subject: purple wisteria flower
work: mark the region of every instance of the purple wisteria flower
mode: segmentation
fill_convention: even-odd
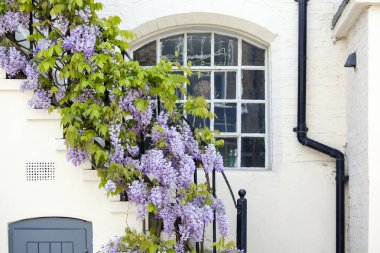
[[[153,110],[154,106],[153,104],[149,104],[148,108],[146,110],[142,111],[140,111],[136,110],[133,114],[133,119],[134,119],[136,123],[132,129],[130,130],[137,134],[139,135],[141,133],[145,134],[148,127],[152,120],[153,116]]]
[[[87,22],[88,24],[90,17],[91,19],[91,11],[89,6],[86,6],[84,10],[77,10],[75,11],[75,15],[80,16],[86,24]]]
[[[198,242],[202,241],[203,237],[203,230],[204,226],[203,215],[202,209],[191,203],[188,204],[182,207],[181,212],[180,214],[182,222],[182,223],[179,227],[179,228],[181,235],[181,241],[185,242],[189,239],[192,239]]]
[[[121,124],[114,124],[110,126],[110,138],[112,149],[111,155],[110,156],[109,163],[113,163],[124,164],[125,160],[124,155],[124,149],[122,145],[122,140],[121,142],[120,136]]]
[[[31,62],[27,63],[25,68],[24,71],[23,71],[27,78],[26,79],[26,80],[21,83],[20,88],[22,92],[28,91],[33,91],[37,89],[40,85],[39,80],[39,74],[37,71],[36,65],[33,62],[29,61]]]
[[[181,157],[177,170],[178,170],[177,185],[180,188],[189,188],[190,184],[191,183],[193,178],[194,172],[196,169],[195,163],[192,157],[186,154],[185,154]]]
[[[169,151],[172,155],[178,158],[182,157],[184,155],[185,151],[185,144],[181,134],[179,133],[175,127],[171,127],[170,129],[165,132],[166,138],[166,140],[164,140],[168,143]]]
[[[147,212],[147,200],[148,192],[146,183],[142,181],[134,181],[134,182],[128,185],[128,191],[127,189],[128,197],[129,201],[137,205],[137,215],[136,215],[138,220],[144,220]]]
[[[138,157],[139,153],[140,155],[140,150],[138,146],[137,145],[133,146],[131,145],[127,145],[127,150],[130,156],[134,157]]]
[[[163,225],[164,229],[163,231],[166,235],[170,237],[174,233],[175,229],[175,223],[178,216],[179,206],[166,206],[163,208],[158,210],[157,215],[159,218],[163,220]]]
[[[105,186],[106,187],[104,187],[107,192],[115,192],[116,190],[116,185],[113,181],[109,180],[108,180]]]
[[[142,155],[141,160],[141,169],[143,174],[156,179],[162,186],[169,187],[175,184],[177,174],[176,170],[171,166],[171,162],[166,159],[162,150],[151,149],[146,154]]]
[[[186,153],[190,154],[194,159],[198,160],[201,158],[201,154],[198,143],[194,137],[194,136],[190,127],[186,124],[184,124],[182,131],[183,136],[184,140]]]
[[[87,154],[85,150],[83,149],[78,149],[78,147],[77,146],[71,147],[69,145],[68,150],[66,156],[67,160],[72,162],[75,166],[78,166],[85,162],[87,159]]]
[[[231,247],[233,248],[225,249],[221,250],[220,253],[244,253],[244,250],[241,250],[235,247]]]
[[[213,199],[213,208],[215,209],[216,215],[216,221],[220,235],[224,237],[228,235],[228,223],[226,215],[225,207],[223,203],[220,199]]]
[[[49,109],[51,105],[51,97],[50,92],[45,90],[39,89],[37,89],[34,93],[32,99],[28,101],[28,104],[31,108],[36,109]]]
[[[120,249],[119,251],[119,246],[121,239],[120,237],[117,237],[113,240],[111,240],[107,243],[101,247],[101,251],[98,251],[98,253],[102,252],[103,253],[121,253]]]
[[[69,22],[65,17],[60,15],[61,16],[57,16],[56,20],[53,22],[53,26],[56,30],[60,31],[63,35],[66,34],[67,30],[68,30]]]
[[[0,36],[2,36],[6,33],[10,33],[15,32],[17,31],[19,26],[22,26],[27,27],[29,24],[29,16],[27,13],[21,12],[15,12],[9,11],[2,15],[0,17]]]
[[[40,39],[37,43],[36,48],[35,46],[34,53],[36,54],[41,51],[48,49],[52,44],[51,40],[47,39]]]
[[[27,64],[27,61],[25,57],[21,55],[19,51],[16,48],[12,47],[4,47],[0,46],[0,67],[4,69],[8,75],[12,77],[25,68]]]
[[[154,106],[153,104],[149,104],[148,108],[146,110],[142,111],[138,111],[134,103],[135,102],[137,98],[143,99],[144,97],[142,90],[132,90],[127,92],[125,96],[118,101],[118,106],[119,104],[120,109],[131,114],[133,119],[135,122],[131,130],[133,132],[140,136],[141,133],[146,135],[147,128],[150,124],[152,120],[153,116],[153,112]]]
[[[157,118],[156,121],[153,126],[151,136],[153,141],[156,142],[165,137],[165,132],[168,131],[168,127],[167,124],[169,117],[170,116],[166,113],[161,112]],[[158,127],[162,129],[162,132],[158,130],[159,129],[155,127]]]
[[[165,206],[169,205],[171,203],[171,199],[170,194],[167,188],[159,186],[155,186],[150,190],[148,198],[148,202],[158,207]]]
[[[148,194],[147,189],[147,184],[142,181],[135,181],[129,185],[127,193],[128,193],[128,200],[132,202],[139,205],[143,205],[146,203]]]
[[[209,144],[206,148],[205,153],[201,155],[201,159],[202,161],[203,167],[206,173],[210,173],[211,171],[215,169],[215,171],[220,172],[222,172],[224,169],[223,162],[223,158],[220,153],[217,152],[214,145],[213,144]]]
[[[76,27],[70,31],[70,35],[65,38],[62,44],[62,46],[65,50],[70,51],[73,53],[83,52],[87,60],[89,60],[92,55],[94,54],[95,50],[95,45],[97,37],[98,36],[96,36],[98,32],[96,27],[91,25],[92,26],[85,25],[81,25]]]
[[[94,89],[90,88],[86,88],[84,91],[75,98],[74,97],[73,102],[85,103],[86,102],[89,100],[95,100],[95,96],[96,92]]]
[[[58,88],[59,92],[58,90],[58,93],[55,94],[56,101],[58,102],[60,101],[65,97],[66,93],[66,87],[63,85],[59,85]]]
[[[6,3],[12,6],[13,5],[15,0],[5,0],[5,4]]]

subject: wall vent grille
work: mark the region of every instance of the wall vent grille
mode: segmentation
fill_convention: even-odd
[[[55,163],[53,162],[27,162],[26,165],[26,180],[29,181],[50,181],[55,180]]]

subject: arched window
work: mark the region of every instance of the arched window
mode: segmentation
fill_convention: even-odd
[[[220,130],[220,138],[224,139],[225,146],[220,150],[224,158],[224,165],[228,168],[251,168],[262,169],[268,167],[268,127],[267,116],[268,112],[267,97],[267,70],[266,49],[242,37],[216,32],[193,32],[189,31],[165,36],[157,38],[137,47],[133,51],[133,58],[143,66],[154,66],[162,57],[185,64],[191,60],[193,74],[189,78],[191,85],[187,87],[188,94],[194,96],[203,96],[210,104],[211,111],[218,117],[210,121],[191,117],[187,118],[195,127],[206,126],[213,130]],[[187,97],[181,96],[182,101]]]

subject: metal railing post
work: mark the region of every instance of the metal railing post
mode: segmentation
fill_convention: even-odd
[[[240,189],[238,193],[240,197],[237,201],[237,229],[236,238],[237,248],[241,250],[244,250],[245,253],[247,252],[247,199],[245,199],[246,192],[244,189]]]

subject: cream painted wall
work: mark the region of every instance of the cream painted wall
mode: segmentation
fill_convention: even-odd
[[[248,221],[248,252],[265,253],[287,252],[291,253],[318,252],[335,252],[335,189],[334,160],[303,147],[298,143],[292,130],[296,123],[297,69],[297,27],[298,7],[296,2],[292,0],[277,1],[273,0],[259,1],[237,0],[232,2],[223,0],[205,1],[172,1],[166,0],[156,1],[150,0],[130,1],[104,0],[106,8],[105,14],[118,14],[124,18],[123,27],[137,30],[140,42],[151,34],[203,23],[211,28],[219,25],[236,31],[243,30],[247,33],[247,28],[239,30],[248,22],[253,29],[250,35],[268,42],[270,54],[270,67],[271,147],[272,165],[270,171],[232,171],[226,172],[236,193],[241,187],[247,189],[248,206],[249,210]],[[343,47],[332,42],[331,19],[341,1],[309,1],[308,88],[308,123],[310,136],[344,151],[346,140],[346,118],[344,76],[344,60]],[[235,228],[235,213],[227,191],[225,187],[219,189],[219,196],[223,196],[227,203],[233,232]],[[231,17],[242,19],[238,22],[230,22]],[[224,185],[220,177],[217,185]],[[216,15],[220,15],[218,20],[212,19]]]
[[[380,119],[379,115],[380,109],[380,89],[379,85],[380,75],[379,69],[380,63],[380,36],[379,32],[380,22],[380,5],[369,7],[368,14],[369,18],[368,22],[369,36],[369,45],[368,64],[369,68],[368,87],[368,146],[369,194],[369,232],[368,237],[369,241],[368,246],[368,253],[373,253],[380,252],[380,242],[378,238],[380,233],[380,174],[379,167],[380,161],[378,141],[380,140],[380,135],[379,131],[380,127]]]
[[[236,0],[232,2],[227,0],[196,0],[190,1],[174,0],[133,0],[129,1],[103,0],[105,7],[103,15],[120,15],[124,18],[123,27],[136,30],[141,41],[152,33],[171,30],[202,23],[210,28],[219,27],[254,37],[268,43],[270,67],[270,136],[271,169],[266,171],[230,171],[226,173],[235,192],[242,188],[247,189],[248,209],[248,252],[263,253],[331,253],[335,251],[335,160],[301,146],[291,129],[296,126],[298,4],[292,0]],[[6,192],[0,200],[0,252],[7,252],[7,223],[21,219],[39,216],[70,216],[92,221],[94,225],[94,241],[97,246],[122,229],[125,219],[124,213],[110,213],[111,204],[102,191],[96,192],[97,185],[96,181],[83,181],[84,176],[80,168],[74,168],[67,163],[62,152],[53,149],[60,134],[59,121],[55,119],[28,119],[28,117],[46,118],[43,113],[26,111],[27,95],[13,89],[0,91],[1,138],[0,151],[2,163],[0,168],[6,172],[7,177],[0,185],[0,191]],[[346,96],[344,82],[345,72],[343,68],[345,57],[344,46],[333,42],[330,28],[332,16],[340,4],[339,0],[309,1],[308,86],[307,119],[311,137],[344,151],[346,140]],[[52,161],[56,163],[57,181],[33,183],[25,181],[25,161]],[[231,224],[231,239],[235,236],[235,212],[227,190],[223,185],[222,178],[218,176],[218,195],[225,199]],[[133,214],[127,220],[134,226]],[[0,87],[5,84],[10,81],[0,80]]]
[[[380,243],[378,239],[380,224],[380,206],[379,197],[380,189],[379,185],[380,175],[377,168],[379,163],[378,146],[379,135],[378,130],[380,126],[379,115],[379,101],[380,91],[378,87],[380,76],[378,69],[380,65],[380,52],[379,48],[380,38],[379,32],[380,20],[380,8],[379,1],[352,0],[347,6],[334,30],[334,35],[338,40],[337,44],[346,45],[346,55],[356,51],[357,57],[357,69],[347,69],[347,126],[349,130],[347,134],[348,143],[347,147],[348,169],[350,176],[348,202],[348,252],[353,253],[380,252]]]
[[[337,43],[345,43],[347,48],[346,53],[347,57],[351,53],[356,52],[358,64],[356,69],[350,68],[346,70],[347,90],[347,128],[350,129],[347,133],[347,154],[348,174],[350,175],[348,195],[348,252],[353,253],[361,253],[368,252],[368,209],[369,205],[368,198],[369,187],[368,168],[368,65],[368,59],[369,51],[368,36],[369,32],[368,25],[368,13],[365,11],[356,22],[347,35],[345,40]]]
[[[2,176],[0,187],[2,194],[0,198],[0,252],[8,252],[8,224],[23,219],[48,216],[77,218],[92,222],[93,230],[94,247],[97,249],[111,238],[123,232],[127,223],[137,229],[142,227],[136,222],[134,207],[129,207],[127,203],[118,202],[116,198],[107,199],[105,191],[98,189],[98,179],[95,171],[88,171],[89,165],[76,168],[66,161],[65,152],[66,148],[61,138],[62,135],[60,125],[59,115],[55,114],[50,115],[44,111],[28,109],[27,102],[31,95],[21,93],[18,88],[21,81],[0,79],[0,113],[1,117],[0,132],[0,158],[1,162],[0,169]],[[26,162],[55,162],[55,181],[26,181]],[[126,214],[128,208],[131,212],[127,218]]]

